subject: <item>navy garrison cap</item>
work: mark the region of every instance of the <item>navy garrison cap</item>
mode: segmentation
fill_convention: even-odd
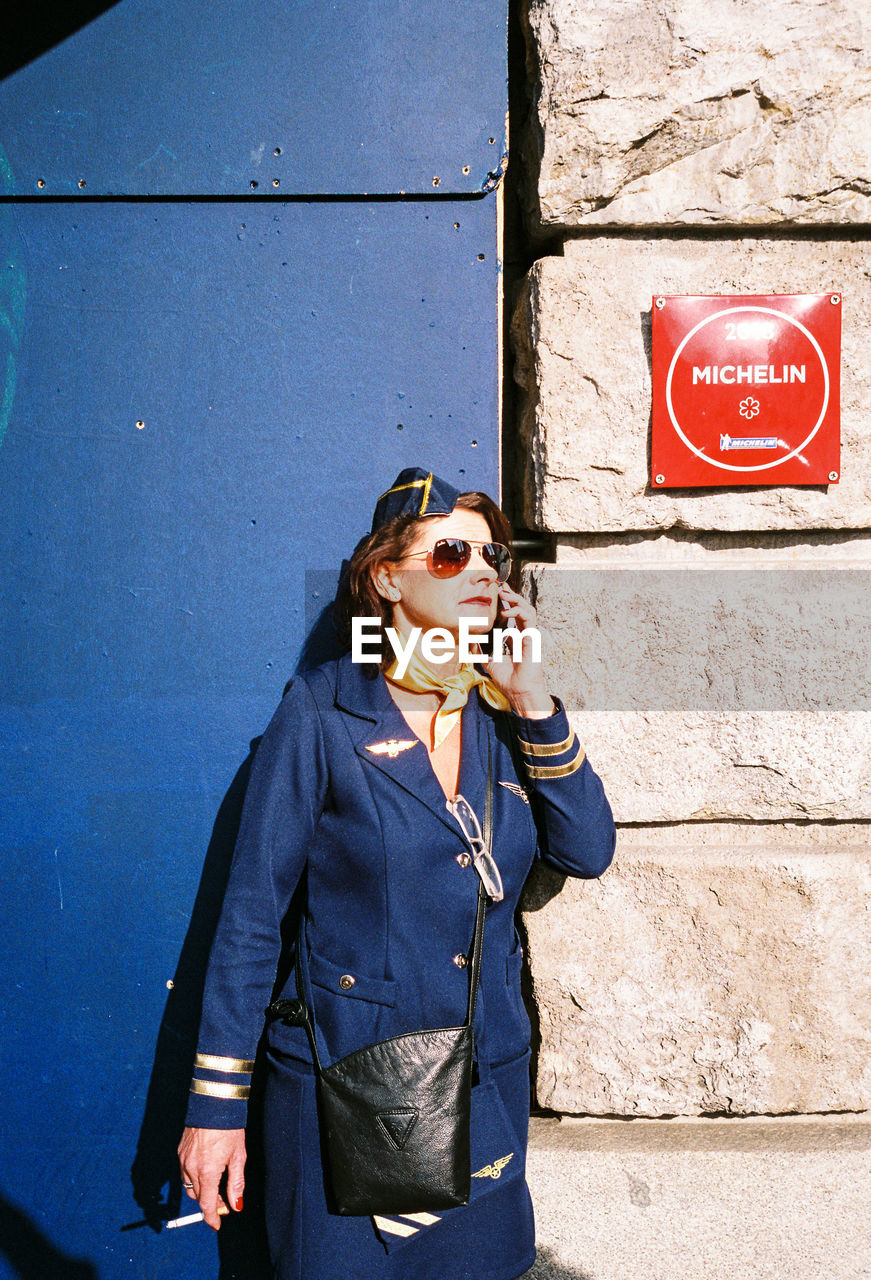
[[[453,511],[460,491],[433,474],[417,467],[403,469],[399,474],[390,489],[381,495],[376,505],[371,528],[372,533],[385,524],[400,516],[448,515]]]

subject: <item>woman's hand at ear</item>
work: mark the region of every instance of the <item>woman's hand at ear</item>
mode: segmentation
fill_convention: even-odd
[[[535,642],[532,636],[525,637],[518,644],[511,638],[508,630],[503,651],[483,666],[493,682],[508,699],[515,714],[529,718],[546,718],[554,712],[555,706],[547,688],[542,662],[533,661]],[[538,629],[535,609],[526,599],[505,584],[499,585],[500,609],[496,625],[506,631],[506,621],[513,619],[520,632],[532,628]],[[542,631],[542,650],[546,638]]]

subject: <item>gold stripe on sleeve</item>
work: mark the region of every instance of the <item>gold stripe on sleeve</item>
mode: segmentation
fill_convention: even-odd
[[[534,756],[551,756],[560,754],[568,750],[575,740],[575,734],[573,729],[567,738],[560,743],[552,744],[535,744],[518,737],[517,741],[525,752]]]
[[[194,1079],[191,1084],[190,1092],[216,1098],[227,1099],[247,1099],[250,1095],[250,1086],[223,1083]]]
[[[195,1060],[195,1068],[200,1068],[228,1073],[249,1074],[253,1072],[255,1064],[253,1061],[213,1055],[197,1053]]]
[[[567,764],[559,766],[551,766],[527,767],[528,776],[532,779],[546,780],[569,776],[580,768],[585,758],[585,752],[583,747],[579,746],[578,752],[572,761]]]

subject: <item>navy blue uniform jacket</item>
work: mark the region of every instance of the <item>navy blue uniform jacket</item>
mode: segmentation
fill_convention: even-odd
[[[302,875],[306,875],[305,931],[311,989],[323,1061],[333,1061],[368,1043],[404,1032],[464,1022],[470,972],[464,963],[472,938],[479,881],[461,831],[449,810],[423,744],[411,732],[377,668],[352,663],[349,655],[295,677],[263,736],[252,766],[230,878],[210,958],[187,1124],[216,1128],[244,1126],[250,1077],[267,1005],[275,994],[295,995],[292,967],[282,992],[274,989],[282,942],[281,923]],[[529,1025],[520,996],[521,954],[513,919],[518,898],[536,855],[564,874],[590,878],[603,874],[614,856],[615,832],[610,806],[560,703],[549,718],[531,720],[492,710],[473,690],[463,711],[459,790],[483,819],[488,737],[491,745],[494,792],[493,850],[504,882],[505,898],[487,909],[479,1001],[475,1024],[478,1057],[495,1067],[524,1055],[529,1045]],[[273,1023],[269,1043],[280,1052],[310,1063],[304,1029]],[[509,720],[517,736],[520,751],[512,754]]]

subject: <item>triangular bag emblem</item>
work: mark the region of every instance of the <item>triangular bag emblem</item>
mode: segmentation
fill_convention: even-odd
[[[377,1113],[377,1120],[397,1150],[403,1149],[416,1123],[418,1116],[418,1111],[413,1108],[396,1108],[390,1110]]]

